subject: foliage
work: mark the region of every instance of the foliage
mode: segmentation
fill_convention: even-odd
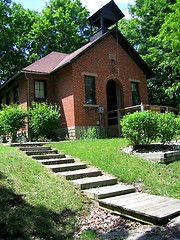
[[[148,144],[152,142],[152,141],[156,139],[157,125],[157,118],[155,113],[150,111],[146,111],[140,112],[137,111],[137,112],[130,114],[125,115],[121,121],[122,131],[124,137],[130,140],[131,144],[133,144],[135,146],[142,144]]]
[[[41,14],[35,11],[25,10],[21,5],[11,1],[12,0],[0,0],[0,43],[1,41],[0,50],[0,83],[5,81],[14,75],[24,67],[38,59],[53,51],[58,51],[68,53],[73,51],[82,46],[86,41],[87,34],[89,33],[86,20],[88,16],[86,8],[82,7],[80,0],[51,0],[42,11]]]
[[[10,0],[0,0],[0,43],[1,41],[0,48],[0,82],[6,81],[8,79],[28,64],[30,44],[28,37],[29,32],[31,31],[32,25],[37,19],[37,13],[29,10],[26,10],[19,4],[14,3]]]
[[[174,137],[176,134],[176,128],[177,128],[175,116],[174,114],[169,112],[163,113],[159,113],[148,111],[144,111],[142,112],[137,112],[130,114],[125,115],[121,121],[122,131],[124,137],[130,140],[131,144],[135,146],[152,143],[151,142],[154,140],[159,140],[164,144],[171,141]]]
[[[176,135],[179,135],[180,137],[180,116],[176,117]]]
[[[58,127],[59,126],[60,116],[60,108],[56,105],[49,105],[45,102],[39,103],[34,102],[29,110],[29,115],[28,119],[30,127],[32,131],[36,136],[37,138],[40,137],[47,137],[50,135],[51,135],[52,130]]]
[[[121,139],[96,139],[92,141],[83,140],[55,143],[50,143],[51,146],[66,154],[79,158],[84,162],[88,163],[87,164],[95,166],[117,177],[119,181],[141,185],[143,189],[153,194],[167,196],[176,198],[180,199],[180,187],[179,183],[180,169],[180,161],[178,161],[165,165],[148,161],[140,158],[137,156],[127,154],[121,149],[128,145],[127,139],[119,138]]]
[[[146,0],[136,0],[135,5],[129,5],[129,11],[132,17],[130,20],[123,20],[119,26],[122,32],[152,69],[156,77],[148,81],[149,97],[151,104],[156,104],[167,105],[176,107],[180,106],[180,87],[179,83],[180,67],[179,63],[180,59],[180,43],[179,39],[180,31],[179,24],[180,26],[180,0],[156,0],[152,1]]]
[[[78,190],[71,183],[52,173],[45,168],[35,160],[26,156],[24,153],[14,148],[5,146],[0,143],[0,180],[1,184],[0,191],[0,239],[50,239],[73,239],[73,235],[76,230],[77,224],[77,220],[88,207],[88,203]]]
[[[11,135],[12,139],[12,141],[15,141],[17,132],[20,129],[24,127],[25,123],[25,119],[27,115],[26,111],[21,108],[20,106],[16,105],[11,105],[9,106],[5,105],[1,111],[0,122],[3,121],[0,125],[2,126],[3,132],[4,133],[8,133]]]
[[[176,121],[175,116],[174,114],[169,112],[168,114],[167,112],[165,113],[158,114],[158,123],[157,136],[163,144],[167,142],[170,142],[174,137],[176,133]]]
[[[89,128],[85,128],[81,129],[79,135],[80,133],[80,139],[87,139],[85,140],[92,139],[96,139],[100,138],[98,129],[94,127],[87,127]]]

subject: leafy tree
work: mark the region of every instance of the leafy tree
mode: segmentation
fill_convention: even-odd
[[[58,51],[66,53],[70,53],[80,47],[86,42],[87,30],[87,23],[85,23],[88,16],[88,12],[87,12],[86,8],[82,7],[80,0],[51,0],[46,7],[39,16],[38,21],[34,24],[30,33],[30,37],[32,40],[31,47],[32,45],[31,51],[31,55],[34,50],[37,56],[43,56],[53,51]]]
[[[57,51],[69,53],[84,45],[88,33],[89,33],[86,20],[88,16],[88,11],[84,8],[79,0],[50,0],[50,1],[41,13],[34,11],[26,10],[19,4],[14,3],[10,0],[0,0],[0,78],[0,83],[5,81],[14,75],[24,67],[38,59],[53,51]]]
[[[179,37],[178,37],[180,21],[179,14],[180,16],[179,9],[180,1],[170,0],[136,0],[135,5],[129,5],[129,11],[132,17],[130,20],[123,20],[120,25],[120,29],[135,48],[152,69],[155,74],[155,78],[149,80],[148,83],[150,104],[157,104],[168,105],[178,107],[180,103],[179,100],[180,93],[179,86],[179,76],[180,68],[178,63],[179,61]]]
[[[54,129],[59,127],[60,119],[60,108],[56,105],[49,105],[45,102],[39,103],[34,102],[32,106],[29,111],[29,122],[30,128],[32,132],[36,137],[36,138],[43,137],[49,137],[51,134],[53,129]]]
[[[36,18],[36,13],[30,10],[26,10],[19,4],[14,3],[9,0],[0,0],[0,40],[1,44],[0,45],[0,80],[1,82],[5,81],[20,70],[27,65],[27,62],[29,51],[30,46],[28,38],[28,34],[32,26],[32,24]]]

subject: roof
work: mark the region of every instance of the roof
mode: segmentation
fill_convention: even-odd
[[[68,54],[66,54],[58,52],[51,52],[51,53],[47,55],[39,60],[28,66],[23,69],[23,71],[28,72],[34,72],[50,74],[56,66],[68,56]]]
[[[43,74],[51,74],[70,64],[84,54],[91,48],[97,44],[103,39],[110,35],[110,34],[116,39],[118,36],[118,42],[136,63],[141,69],[147,77],[147,78],[151,78],[155,76],[154,75],[152,71],[140,56],[126,39],[120,32],[115,29],[117,28],[114,28],[110,31],[108,31],[104,34],[95,40],[86,44],[86,45],[71,53],[72,54],[68,54],[57,52],[52,52],[46,56],[30,65],[23,69],[13,77],[4,83],[0,88],[1,89],[10,82],[21,75],[23,73],[30,73],[28,72]]]

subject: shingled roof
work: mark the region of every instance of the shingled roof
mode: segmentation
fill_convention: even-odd
[[[110,31],[108,31],[104,34],[95,40],[86,44],[86,45],[71,53],[72,54],[68,54],[57,52],[52,52],[46,56],[30,65],[24,68],[10,79],[0,86],[0,90],[1,89],[7,85],[7,84],[21,75],[25,73],[30,73],[47,74],[47,75],[57,71],[69,64],[73,62],[88,51],[90,49],[107,36],[111,34],[114,38],[118,40],[119,43],[141,69],[147,77],[148,78],[152,78],[154,75],[152,71],[140,56],[135,50],[121,33],[114,28]]]
[[[143,60],[140,56],[125,38],[118,30],[118,35],[116,29],[116,28],[112,29],[112,30],[107,32],[97,39],[93,41],[88,43],[84,46],[75,51],[70,54],[66,54],[58,52],[53,52],[32,64],[23,69],[22,72],[26,72],[50,74],[54,72],[71,63],[84,54],[91,48],[107,36],[111,34],[115,37],[113,38],[118,38],[118,42],[142,70],[146,75],[148,79],[149,78],[153,77],[153,75],[152,71]]]

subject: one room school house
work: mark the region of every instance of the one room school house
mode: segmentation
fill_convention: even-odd
[[[71,138],[78,138],[80,130],[85,127],[98,127],[103,128],[112,125],[118,125],[117,119],[112,121],[105,120],[105,116],[108,111],[114,110],[143,103],[148,105],[147,79],[153,76],[152,72],[146,64],[121,33],[117,29],[117,23],[124,15],[113,1],[111,1],[90,17],[89,20],[91,27],[95,27],[99,30],[90,37],[89,43],[72,53],[68,54],[57,52],[53,52],[25,68],[18,74],[1,86],[0,91],[0,98],[2,103],[9,104],[14,102],[19,104],[26,108],[31,105],[33,101],[46,101],[50,103],[59,105],[61,109],[60,127],[57,131],[59,135],[64,136],[68,135]],[[116,26],[110,30],[107,29],[116,23]]]

